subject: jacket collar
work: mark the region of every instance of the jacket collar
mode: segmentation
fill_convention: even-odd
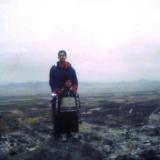
[[[67,61],[63,62],[57,62],[57,66],[60,68],[65,69],[71,66],[72,65],[68,62]]]

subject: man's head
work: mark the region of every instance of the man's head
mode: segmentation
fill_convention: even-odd
[[[62,62],[66,60],[67,56],[67,54],[65,50],[60,50],[58,53],[58,58],[60,62]]]

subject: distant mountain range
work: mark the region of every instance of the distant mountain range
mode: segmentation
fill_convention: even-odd
[[[97,86],[106,85],[130,85],[135,84],[139,85],[137,84],[148,85],[160,85],[160,81],[155,80],[139,79],[141,80],[133,81],[127,81],[111,82],[79,82],[80,87],[82,85],[88,86],[89,84],[89,86],[92,85],[90,86],[97,85],[95,86],[99,85]],[[49,83],[46,81],[37,81],[35,82],[26,82],[12,83],[2,84],[1,82],[0,87],[6,88],[7,86],[7,88],[10,87],[44,87],[49,86]]]
[[[78,91],[79,93],[92,94],[114,92],[127,92],[152,91],[156,91],[160,92],[160,81],[154,81],[143,79],[135,81],[131,81],[109,82],[79,82],[79,87]],[[50,89],[49,83],[47,81],[43,81],[43,82],[38,81],[36,82],[30,82],[18,83],[0,84],[0,96],[7,95],[24,95],[43,94],[50,94],[51,90]]]
[[[48,85],[48,82],[44,81],[40,82],[42,81],[39,81],[35,82],[23,82],[19,83],[21,82],[17,83],[12,83],[4,84],[0,84],[0,87],[8,87],[6,88],[11,87],[42,87]]]

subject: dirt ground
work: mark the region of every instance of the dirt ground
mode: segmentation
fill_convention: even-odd
[[[93,96],[87,95],[80,95],[81,99],[81,115],[82,123],[79,124],[80,130],[80,136],[79,140],[70,139],[65,143],[60,140],[55,141],[52,136],[52,120],[50,98],[45,95],[13,97],[1,97],[0,102],[0,160],[35,160],[39,159],[52,160],[99,160],[160,160],[160,122],[158,118],[153,115],[159,116],[160,97],[156,94],[150,94],[146,92],[142,93],[136,93],[99,94]]]

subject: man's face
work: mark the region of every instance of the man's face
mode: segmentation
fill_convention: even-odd
[[[63,62],[64,61],[66,60],[65,52],[64,54],[63,52],[59,54],[58,57],[59,61]]]

